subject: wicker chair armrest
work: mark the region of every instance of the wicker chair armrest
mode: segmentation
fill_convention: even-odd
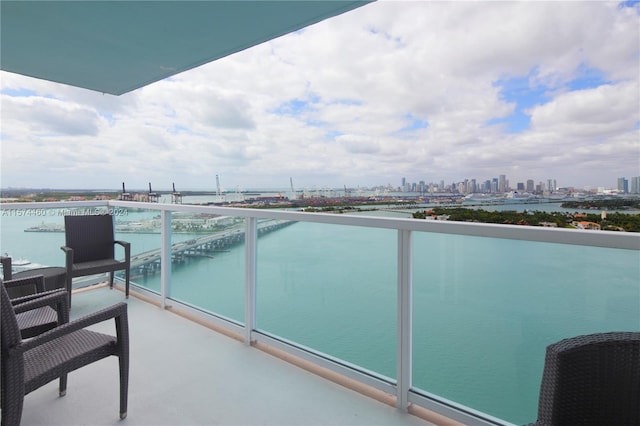
[[[30,286],[36,286],[36,293],[40,293],[44,291],[44,275],[35,275],[28,277],[20,278],[4,281],[3,283],[7,289],[12,288]]]
[[[18,313],[18,306],[22,305],[28,302],[39,299],[45,296],[53,294],[57,294],[58,292],[62,291],[66,293],[66,290],[62,289],[53,289],[55,290],[50,290],[39,293],[18,297],[11,300],[12,305],[14,306],[14,310]]]
[[[116,333],[119,344],[123,342],[127,344],[129,339],[128,330],[127,303],[121,302],[83,317],[57,327],[20,344],[12,350],[17,351],[24,352],[71,333],[88,327],[95,324],[106,321],[110,319],[115,319],[116,325]]]
[[[114,244],[122,245],[120,246],[126,247],[124,248],[130,247],[130,243],[125,241],[120,240],[116,240],[115,239]]]
[[[68,276],[67,277],[68,283],[70,279],[70,274],[73,269],[74,251],[71,247],[65,246],[61,246],[61,250],[65,252],[65,267],[67,271]]]
[[[130,243],[125,241],[117,240],[116,241],[115,239],[114,244],[117,244],[123,247],[125,252],[125,260],[127,260],[127,262],[130,258]]]
[[[57,289],[31,296],[27,296],[19,299],[28,299],[17,304],[13,307],[16,314],[25,312],[46,306],[50,306],[56,310],[59,323],[64,324],[69,322],[69,308],[68,293],[64,290]]]

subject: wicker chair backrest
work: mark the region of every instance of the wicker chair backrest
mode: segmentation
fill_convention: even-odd
[[[8,348],[13,347],[21,341],[21,337],[15,313],[9,297],[5,287],[0,279],[1,294],[0,297],[0,314],[1,340],[2,356],[4,360]]]
[[[551,345],[547,349],[539,401],[538,424],[563,425],[603,425],[607,424],[626,425],[640,425],[640,332],[613,332],[593,334],[566,339]]]
[[[114,238],[113,217],[110,215],[83,215],[81,216],[65,216],[65,226],[66,246],[73,249],[74,257],[73,259],[74,263],[84,262],[114,258]]]

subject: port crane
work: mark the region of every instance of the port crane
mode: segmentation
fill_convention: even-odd
[[[149,189],[148,198],[149,202],[158,202],[159,198],[159,197],[158,193],[153,192],[152,189],[151,183],[149,181]]]
[[[181,193],[176,191],[175,187],[175,183],[172,183],[173,192],[172,193],[172,203],[177,204],[182,204],[182,195]]]
[[[290,177],[290,186],[292,195],[291,196],[292,198],[290,199],[294,200],[296,199],[296,195],[293,184],[292,177]]]

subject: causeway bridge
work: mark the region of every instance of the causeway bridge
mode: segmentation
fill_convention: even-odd
[[[172,264],[179,264],[187,262],[190,258],[203,257],[207,257],[212,258],[215,253],[227,250],[230,247],[237,244],[243,243],[245,239],[245,230],[244,225],[237,225],[218,232],[204,235],[190,240],[173,243],[171,247],[171,258]],[[131,256],[131,278],[137,278],[156,274],[160,272],[160,265],[161,249],[159,248]],[[280,220],[266,220],[258,222],[257,229],[258,236],[274,231],[295,223],[294,221]]]

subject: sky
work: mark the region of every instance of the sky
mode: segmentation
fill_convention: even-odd
[[[618,177],[640,176],[640,2],[559,1],[543,2],[479,1],[475,2],[379,1],[118,97],[0,71],[0,187],[119,189],[124,181],[129,189],[146,188],[151,181],[154,190],[168,190],[174,182],[178,190],[215,190],[218,175],[222,189],[289,188],[291,179],[296,190],[315,188],[362,188],[388,184],[399,186],[403,177],[409,182],[458,182],[466,179],[489,180],[504,173],[512,186],[532,178],[536,183],[556,179],[558,187],[616,187]]]

